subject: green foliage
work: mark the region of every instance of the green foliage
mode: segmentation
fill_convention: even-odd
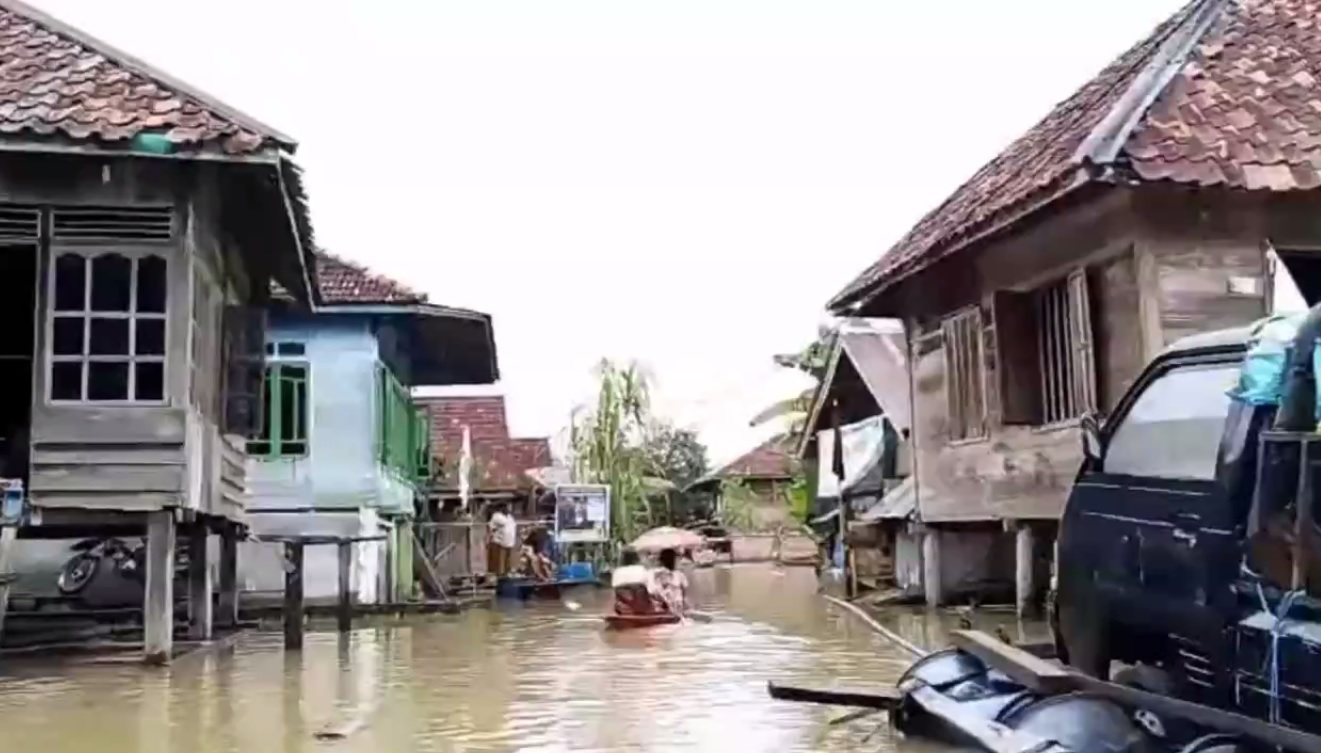
[[[661,476],[661,470],[645,450],[644,443],[650,423],[650,386],[646,377],[635,363],[622,367],[604,359],[597,368],[598,388],[595,406],[575,412],[571,420],[570,439],[574,478],[583,482],[609,485],[611,492],[611,527],[613,538],[629,542],[649,526],[653,517],[648,479]]]
[[[707,449],[694,431],[677,427],[667,422],[652,422],[646,433],[643,447],[660,478],[667,480],[681,490],[707,473],[708,469]]]
[[[778,366],[800,370],[819,380],[824,378],[837,337],[837,330],[832,327],[823,326],[818,329],[818,337],[798,352],[772,356]]]
[[[735,531],[747,532],[753,530],[757,524],[756,510],[758,498],[755,492],[739,479],[730,478],[722,480],[720,489],[721,503],[719,518],[722,525]]]

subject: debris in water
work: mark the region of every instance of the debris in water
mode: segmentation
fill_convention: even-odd
[[[575,601],[570,600],[566,600],[563,602],[565,607],[571,611],[577,611],[581,608],[581,604]]]

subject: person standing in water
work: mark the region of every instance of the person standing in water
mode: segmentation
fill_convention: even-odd
[[[505,504],[496,505],[488,523],[488,570],[497,577],[503,577],[509,573],[517,537],[517,523],[507,511]]]
[[[653,577],[662,600],[666,603],[669,609],[676,614],[682,614],[689,610],[688,583],[686,576],[677,569],[679,557],[678,552],[673,548],[662,550],[659,555],[660,566],[653,573]]]

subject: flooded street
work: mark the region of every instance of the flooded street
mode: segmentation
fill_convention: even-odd
[[[883,729],[862,743],[881,721],[876,717],[829,727],[842,710],[771,701],[765,694],[766,680],[826,687],[855,687],[894,682],[909,660],[857,620],[818,598],[811,569],[741,566],[692,573],[698,604],[718,614],[714,622],[608,634],[590,617],[607,608],[607,591],[574,593],[583,608],[572,612],[561,603],[509,604],[411,624],[357,630],[344,642],[334,633],[311,633],[302,654],[285,654],[275,633],[245,635],[232,653],[184,657],[167,671],[151,671],[129,663],[11,665],[0,687],[6,753],[236,753],[240,751],[717,751],[831,751],[916,749]],[[355,718],[366,724],[344,740],[320,741],[314,733]],[[935,637],[912,632],[925,623],[915,619],[890,623],[921,644]]]

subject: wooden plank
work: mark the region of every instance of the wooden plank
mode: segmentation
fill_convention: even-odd
[[[338,584],[338,601],[337,624],[338,631],[342,633],[350,632],[352,628],[353,606],[353,592],[351,579],[352,565],[353,544],[346,542],[337,543]]]
[[[36,450],[46,443],[92,445],[96,444],[117,445],[184,443],[185,435],[185,410],[177,408],[128,406],[101,407],[87,405],[69,406],[59,405],[47,406],[40,403],[35,407],[32,422],[32,444]]]
[[[43,466],[100,465],[184,465],[183,445],[141,446],[132,445],[112,446],[79,445],[50,445],[34,448],[32,462],[34,468]]]
[[[771,698],[786,701],[882,710],[890,711],[899,708],[903,700],[903,695],[895,688],[881,688],[877,690],[860,691],[846,690],[829,690],[780,685],[769,681],[766,687]]]
[[[960,630],[951,632],[952,643],[958,648],[974,656],[1035,692],[1051,695],[1068,692],[1077,688],[1077,676],[1063,667],[1040,658],[1021,649],[1008,645],[981,631],[971,630]]]
[[[303,645],[304,629],[304,545],[300,542],[287,542],[285,546],[285,586],[283,602],[284,640],[286,649],[301,649]]]
[[[72,466],[45,466],[33,467],[31,475],[31,492],[35,495],[51,492],[63,493],[76,492],[132,492],[181,493],[184,488],[184,465],[156,466],[134,465],[105,466]]]

